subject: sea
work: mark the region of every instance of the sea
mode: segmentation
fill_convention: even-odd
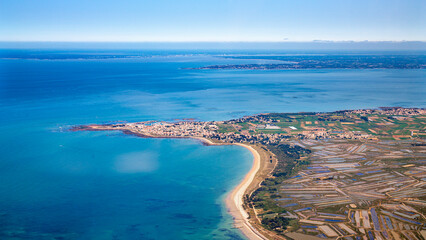
[[[255,59],[238,59],[225,57],[252,54],[265,54],[262,50],[147,50],[91,49],[0,49],[0,239],[232,239],[246,239],[234,226],[224,204],[224,198],[244,177],[251,167],[253,158],[249,151],[239,146],[205,146],[197,140],[185,139],[150,139],[127,135],[120,132],[69,132],[70,127],[83,124],[142,121],[151,120],[174,121],[185,119],[201,121],[232,119],[254,114],[270,112],[287,112],[330,111],[388,106],[425,107],[426,69],[326,69],[294,70],[245,70],[195,69],[209,65],[258,63],[273,63],[275,60]],[[266,54],[309,55],[313,53],[278,50]],[[324,51],[316,54],[336,54]]]

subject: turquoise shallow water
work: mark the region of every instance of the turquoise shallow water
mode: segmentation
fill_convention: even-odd
[[[211,52],[197,55],[186,52],[154,52],[140,51],[142,58],[94,59],[88,56],[104,55],[109,52],[79,52],[55,51],[19,51],[1,50],[0,66],[0,239],[221,239],[239,239],[243,237],[232,226],[232,220],[223,207],[223,198],[243,177],[250,168],[252,157],[248,151],[238,146],[207,147],[194,140],[170,139],[144,139],[115,132],[68,132],[67,128],[72,125],[115,121],[168,120],[179,118],[194,118],[202,120],[220,120],[263,112],[330,111],[342,109],[387,106],[406,106],[425,107],[425,70],[290,70],[286,71],[190,70],[184,68],[216,64],[239,63],[243,61],[214,57]]]
[[[208,239],[212,237],[222,239],[228,236],[238,239],[238,232],[230,228],[231,218],[223,211],[222,196],[232,188],[250,168],[250,153],[236,146],[218,147],[206,147],[194,140],[160,139],[143,139],[116,132],[47,132],[25,129],[19,134],[11,132],[8,141],[20,144],[12,149],[2,148],[2,152],[8,152],[7,157],[0,163],[2,171],[0,178],[0,199],[2,240],[7,236],[15,236],[33,239],[57,237],[68,239]],[[26,133],[31,133],[31,137],[26,137]]]

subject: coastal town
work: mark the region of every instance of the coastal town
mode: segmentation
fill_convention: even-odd
[[[158,121],[148,121],[144,122],[92,125],[82,126],[85,128],[95,130],[117,130],[128,131],[145,137],[202,137],[226,143],[236,143],[267,144],[284,142],[296,139],[356,139],[375,140],[379,139],[393,140],[410,139],[414,137],[426,137],[424,129],[426,110],[414,108],[384,108],[374,110],[370,109],[362,110],[341,111],[330,113],[276,113],[262,114],[225,121],[211,121],[207,122],[186,120],[170,122]]]
[[[243,205],[249,216],[246,220],[259,232],[259,239],[348,239],[426,239],[426,165],[426,110],[417,108],[383,107],[385,108],[341,111],[326,113],[272,113],[255,115],[227,121],[209,121],[205,122],[191,120],[167,122],[155,121],[78,126],[71,129],[92,131],[109,130],[117,130],[142,137],[165,138],[196,138],[217,144],[242,144],[261,149],[265,154],[262,160],[272,166],[264,177],[252,191],[246,190]]]

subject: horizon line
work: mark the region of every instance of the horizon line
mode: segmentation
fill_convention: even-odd
[[[51,40],[0,40],[0,43],[426,43],[426,40],[318,40],[296,41],[287,41],[289,40],[277,41],[273,40],[269,41],[247,41],[241,40],[219,41],[203,41],[199,40],[179,41],[107,41],[109,40],[103,41],[90,41],[92,40],[84,41],[86,40],[78,41]]]

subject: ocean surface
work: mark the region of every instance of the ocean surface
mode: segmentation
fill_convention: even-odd
[[[227,214],[223,199],[242,179],[251,167],[252,159],[250,152],[238,146],[204,146],[196,140],[184,139],[145,139],[116,132],[70,132],[68,127],[80,124],[101,123],[121,121],[164,120],[170,121],[186,118],[201,120],[224,120],[257,113],[272,112],[327,111],[387,106],[425,107],[426,69],[378,69],[266,70],[199,70],[189,69],[208,65],[254,63],[269,63],[273,60],[234,59],[222,58],[223,55],[248,53],[228,51],[68,50],[10,50],[2,49],[0,56],[0,239],[244,239],[237,229],[233,228],[231,215]]]

